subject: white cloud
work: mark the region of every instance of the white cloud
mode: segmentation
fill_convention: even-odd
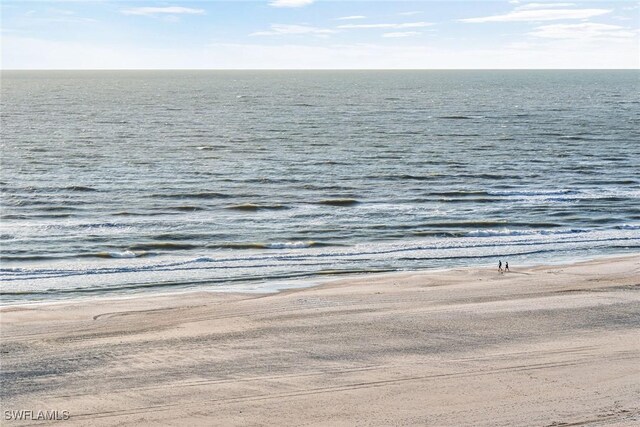
[[[576,5],[573,3],[554,3],[548,2],[550,3],[530,3],[521,5],[516,8],[516,10],[526,10],[539,9],[562,8],[571,7]]]
[[[307,34],[318,35],[326,35],[338,32],[335,30],[302,25],[274,24],[272,24],[269,31],[261,31],[248,34],[251,36],[268,36],[291,35],[303,35]]]
[[[516,10],[502,15],[498,15],[474,18],[462,19],[458,21],[469,23],[504,22],[543,21],[571,19],[585,19],[610,13],[613,10],[607,9],[533,9],[531,10]]]
[[[60,16],[62,17],[39,18],[35,18],[30,22],[37,23],[43,23],[47,24],[51,23],[58,24],[70,24],[74,23],[83,24],[89,24],[98,22],[97,20],[92,18],[77,17],[69,16],[71,17]]]
[[[394,32],[384,33],[383,32],[382,37],[389,38],[398,38],[415,36],[423,34],[421,32],[411,31],[408,32]]]
[[[314,2],[314,0],[272,0],[269,4],[270,6],[277,7],[300,7],[308,5]]]
[[[579,24],[563,24],[547,25],[538,27],[533,31],[527,34],[532,36],[549,39],[598,40],[630,39],[638,36],[638,32],[619,26],[615,25],[592,23],[581,23]]]
[[[410,23],[391,23],[369,24],[347,24],[338,26],[338,28],[345,29],[393,29],[416,28],[420,28],[429,26],[433,25],[432,23],[422,22],[414,22]]]
[[[366,17],[367,16],[359,15],[354,15],[352,16],[347,16],[336,18],[336,20],[352,20],[365,19]]]
[[[584,42],[569,40],[543,40],[525,45],[495,46],[485,49],[478,49],[474,46],[460,49],[451,49],[420,45],[330,44],[326,46],[294,44],[266,45],[262,44],[218,43],[205,46],[188,46],[156,48],[146,48],[125,43],[119,44],[97,44],[84,41],[60,42],[7,35],[3,37],[2,61],[4,69],[257,69],[459,69],[469,68],[484,69],[510,68],[514,69],[543,68],[639,68],[636,40],[626,39],[613,43],[592,43],[585,48]]]
[[[61,9],[50,8],[46,13],[39,12],[35,10],[29,10],[22,15],[27,19],[30,26],[41,24],[84,24],[97,22],[97,20],[91,18],[87,18],[79,16],[73,11]]]
[[[188,8],[186,7],[170,6],[172,7],[141,7],[125,9],[120,12],[126,15],[131,15],[150,16],[160,14],[170,14],[174,15],[179,14],[187,14],[200,15],[205,14],[205,10],[201,9]]]

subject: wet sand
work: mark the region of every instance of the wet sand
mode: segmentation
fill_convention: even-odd
[[[373,275],[341,280],[321,286],[266,295],[198,293],[40,305],[5,307],[0,310],[2,342],[2,425],[43,425],[39,422],[8,422],[5,410],[68,410],[71,418],[55,425],[101,426],[166,425],[384,425],[485,426],[640,425],[640,254],[557,266],[516,267],[502,276],[493,268],[456,269],[448,271]]]

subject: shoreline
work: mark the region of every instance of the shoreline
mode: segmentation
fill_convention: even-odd
[[[324,277],[320,275],[309,278],[303,278],[290,281],[288,285],[265,287],[267,290],[246,291],[238,290],[210,289],[198,288],[188,288],[180,290],[145,290],[134,293],[107,292],[92,296],[79,295],[74,297],[60,299],[31,301],[13,301],[6,304],[0,301],[0,313],[6,309],[47,305],[60,305],[86,303],[104,301],[111,301],[115,302],[132,299],[179,296],[186,296],[199,293],[212,294],[269,295],[285,292],[320,287],[333,282],[351,281],[369,277],[373,278],[408,274],[415,275],[425,275],[441,273],[457,270],[482,269],[489,269],[494,268],[493,263],[480,263],[463,267],[457,266],[438,268],[429,268],[410,270],[401,270],[382,272],[352,273],[340,274],[334,277]],[[564,257],[559,257],[556,263],[546,259],[542,262],[533,261],[516,264],[518,269],[525,269],[539,267],[546,267],[594,262],[602,260],[613,260],[634,257],[640,253],[620,252],[618,253]]]
[[[495,267],[471,267],[432,271],[385,273],[334,280],[315,286],[264,294],[230,293],[201,291],[115,299],[101,299],[0,308],[2,343],[2,411],[26,409],[70,411],[65,425],[244,425],[248,424],[311,425],[395,424],[446,425],[557,425],[562,424],[633,425],[640,422],[640,318],[640,254],[597,258],[575,263],[518,267],[508,274],[498,274]]]

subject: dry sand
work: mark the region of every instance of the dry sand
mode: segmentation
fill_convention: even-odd
[[[72,418],[55,424],[91,426],[116,425],[322,425],[547,426],[570,425],[640,425],[640,255],[571,264],[518,269],[504,275],[487,268],[456,269],[451,271],[377,275],[344,280],[317,287],[266,295],[202,293],[2,308],[2,425],[27,424],[5,421],[5,410],[69,410]]]

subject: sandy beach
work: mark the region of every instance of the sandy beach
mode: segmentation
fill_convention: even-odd
[[[640,254],[561,265],[518,268],[502,276],[493,268],[471,268],[446,271],[360,276],[315,287],[270,294],[197,293],[6,307],[1,309],[3,425],[42,425],[42,421],[9,421],[7,411],[67,410],[71,418],[58,424],[91,426],[166,425],[424,425],[443,426],[476,425],[499,426],[640,425]]]

